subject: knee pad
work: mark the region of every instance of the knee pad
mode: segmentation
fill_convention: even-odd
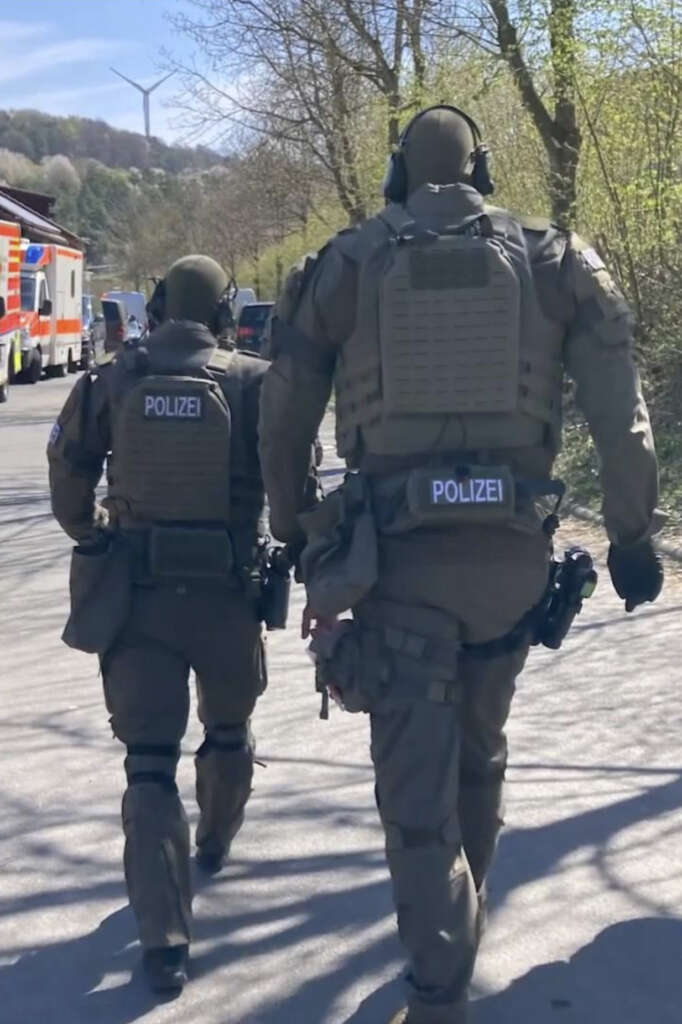
[[[177,786],[175,780],[176,769],[180,754],[180,747],[176,745],[146,744],[129,744],[127,748],[127,754],[124,765],[129,786],[144,783],[155,783],[167,791],[177,793]]]
[[[253,755],[255,747],[254,739],[248,722],[239,725],[219,726],[206,730],[204,740],[195,755],[200,758],[212,751],[230,754],[244,754]]]
[[[228,770],[233,777],[237,774],[242,774],[250,779],[253,771],[253,763],[255,743],[248,723],[229,726],[218,726],[206,731],[204,740],[196,753],[197,762],[210,758],[215,762],[229,764]]]

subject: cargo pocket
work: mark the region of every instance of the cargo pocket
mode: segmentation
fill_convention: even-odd
[[[72,553],[69,584],[71,608],[70,615],[62,635],[62,640],[69,646],[87,653],[106,654],[130,616],[132,593],[130,558],[126,543],[119,535],[110,537],[105,548],[75,547]]]

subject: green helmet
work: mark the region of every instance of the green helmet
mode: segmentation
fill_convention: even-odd
[[[215,321],[219,302],[228,287],[228,278],[225,272],[216,261],[207,256],[198,254],[184,257],[176,261],[169,270],[165,279],[165,319],[192,320],[211,326]]]
[[[471,117],[457,108],[442,103],[424,110],[414,116],[403,131],[396,151],[392,154],[384,184],[384,195],[389,202],[404,203],[409,195],[425,184],[448,185],[460,182],[470,184],[484,195],[492,194],[493,188],[488,166],[488,148],[483,144],[480,130]]]

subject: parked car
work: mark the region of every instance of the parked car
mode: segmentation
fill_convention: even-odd
[[[127,316],[135,319],[140,324],[140,333],[147,329],[146,297],[140,291],[128,291],[110,290],[101,297],[104,299],[122,302],[125,308]]]
[[[122,301],[102,297],[101,302],[105,326],[104,350],[111,353],[121,347],[128,338],[128,314],[125,306]]]
[[[248,303],[242,309],[237,322],[236,333],[236,347],[240,350],[260,356],[265,333],[265,329],[274,305],[272,302]]]

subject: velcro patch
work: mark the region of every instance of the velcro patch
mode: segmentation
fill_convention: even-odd
[[[408,477],[407,490],[408,506],[416,521],[466,521],[470,522],[507,519],[512,513],[515,505],[515,486],[513,476],[507,466],[469,466],[465,467],[422,469],[412,471]]]
[[[490,505],[505,505],[508,501],[505,489],[506,481],[501,477],[496,476],[459,479],[445,475],[431,478],[430,483],[429,502],[432,506],[481,504]]]
[[[178,392],[167,393],[146,391],[143,395],[144,418],[155,420],[202,420],[204,415],[203,394],[197,391],[183,394]]]

